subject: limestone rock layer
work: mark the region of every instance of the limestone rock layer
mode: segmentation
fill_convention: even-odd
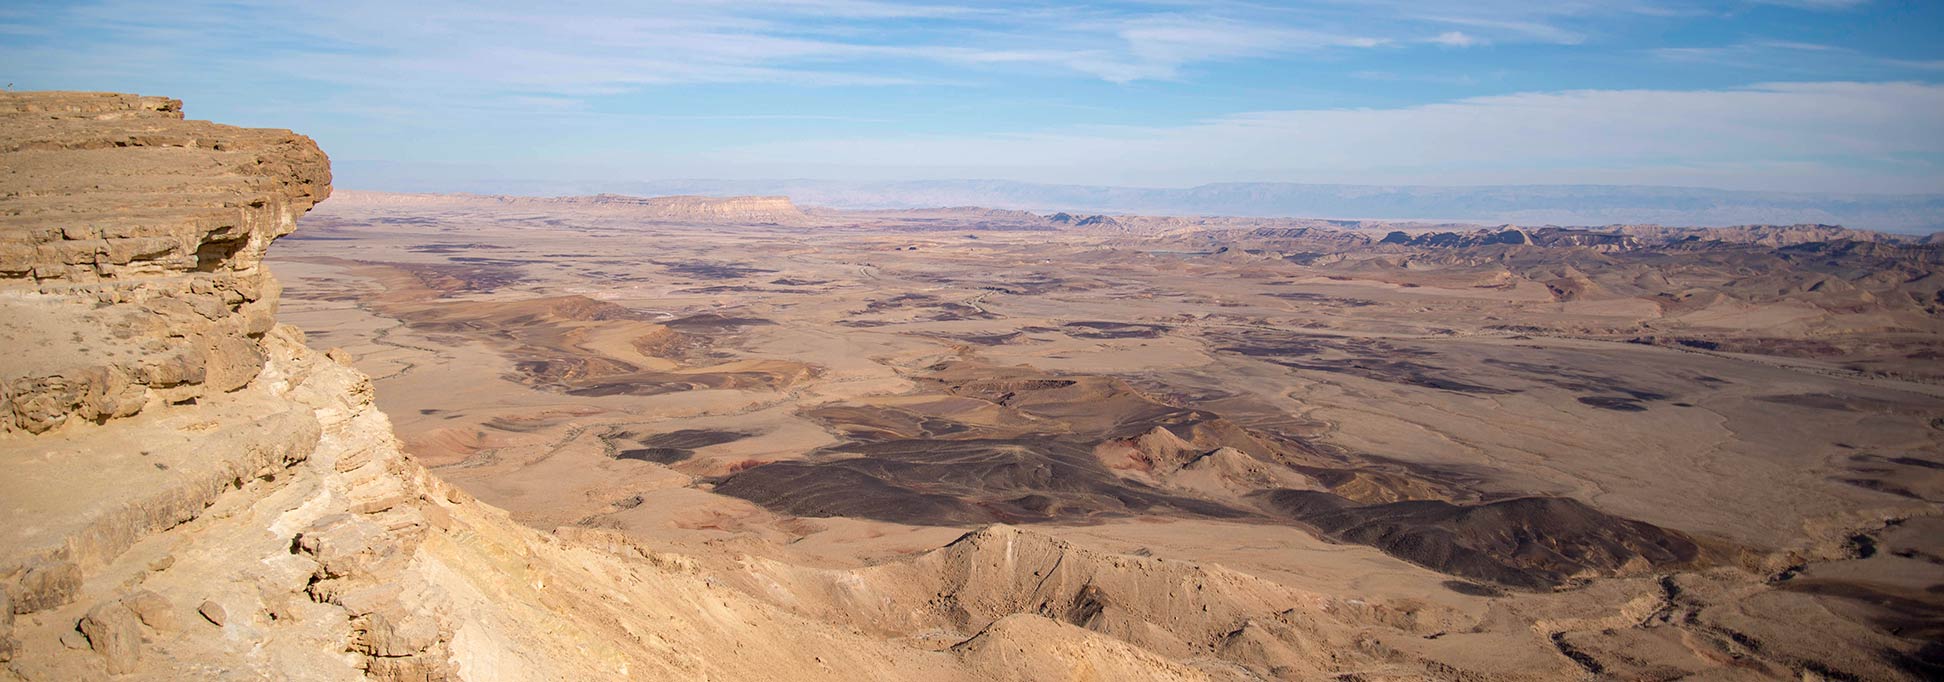
[[[250,382],[264,363],[259,340],[274,324],[278,287],[261,262],[270,241],[293,230],[298,216],[328,195],[330,175],[326,157],[310,139],[287,131],[244,129],[184,119],[179,100],[94,93],[0,93],[0,315],[9,321],[0,344],[15,349],[0,365],[0,431],[45,432],[71,420],[102,421],[136,414],[153,402],[186,402],[210,393],[232,391]]]

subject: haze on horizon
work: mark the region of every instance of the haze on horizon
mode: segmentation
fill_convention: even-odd
[[[1944,194],[1944,5],[1877,0],[1374,1],[1360,2],[893,3],[868,0],[761,0],[750,2],[581,3],[534,12],[517,3],[307,3],[193,0],[166,5],[92,0],[14,3],[0,10],[0,59],[14,88],[131,91],[183,98],[193,117],[295,129],[315,137],[340,165],[340,187],[382,190],[409,176],[417,189],[463,189],[483,177],[547,182],[791,178],[854,182],[970,178],[1068,184],[1170,186],[1259,181],[1367,184],[1626,184],[1795,192]]]

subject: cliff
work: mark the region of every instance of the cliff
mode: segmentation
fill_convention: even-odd
[[[439,480],[403,455],[385,416],[373,407],[371,383],[339,354],[310,350],[299,330],[275,322],[279,285],[261,262],[265,248],[330,191],[327,160],[310,139],[283,130],[249,130],[183,119],[179,101],[83,92],[0,94],[3,215],[0,224],[0,414],[0,501],[0,678],[23,680],[129,679],[482,680],[638,679],[1057,679],[1090,672],[1117,677],[1192,678],[1201,674],[1104,636],[1039,616],[1017,615],[984,623],[955,649],[916,647],[811,619],[732,588],[689,558],[662,554],[602,531],[535,532]]]

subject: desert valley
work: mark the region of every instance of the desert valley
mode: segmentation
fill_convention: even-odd
[[[286,287],[283,317],[369,374],[409,453],[441,477],[535,528],[601,528],[694,558],[749,594],[806,616],[928,648],[957,645],[1003,612],[1029,612],[1099,632],[1211,673],[1293,678],[1332,675],[1667,678],[1693,674],[1883,679],[1937,672],[1944,492],[1944,245],[1822,226],[1672,230],[1645,226],[1583,229],[1025,213],[971,208],[874,212],[802,209],[783,197],[512,197],[339,192],[270,253]],[[1005,589],[931,564],[998,540],[1008,546]],[[856,581],[900,598],[871,606],[841,587]],[[1011,564],[1015,542],[1044,557]]]
[[[82,92],[0,96],[5,155],[0,446],[11,472],[0,484],[0,677],[7,679],[755,679],[1922,680],[1944,673],[1944,241],[1827,226],[1577,227],[1047,213],[963,207],[872,211],[799,206],[787,197],[532,197],[332,191],[327,157],[302,135],[184,120],[176,100]]]

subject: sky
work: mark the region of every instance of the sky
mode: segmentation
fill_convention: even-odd
[[[1163,187],[1262,181],[1368,184],[1644,184],[1757,190],[1895,193],[1944,193],[1944,3],[1933,0],[1377,0],[902,3],[873,0],[708,0],[592,3],[207,0],[0,2],[0,77],[15,89],[122,90],[184,99],[191,118],[296,130],[314,137],[342,168],[383,167],[429,179],[495,177],[544,179],[799,178],[862,180],[978,178]],[[357,176],[340,171],[339,186],[361,188]]]

